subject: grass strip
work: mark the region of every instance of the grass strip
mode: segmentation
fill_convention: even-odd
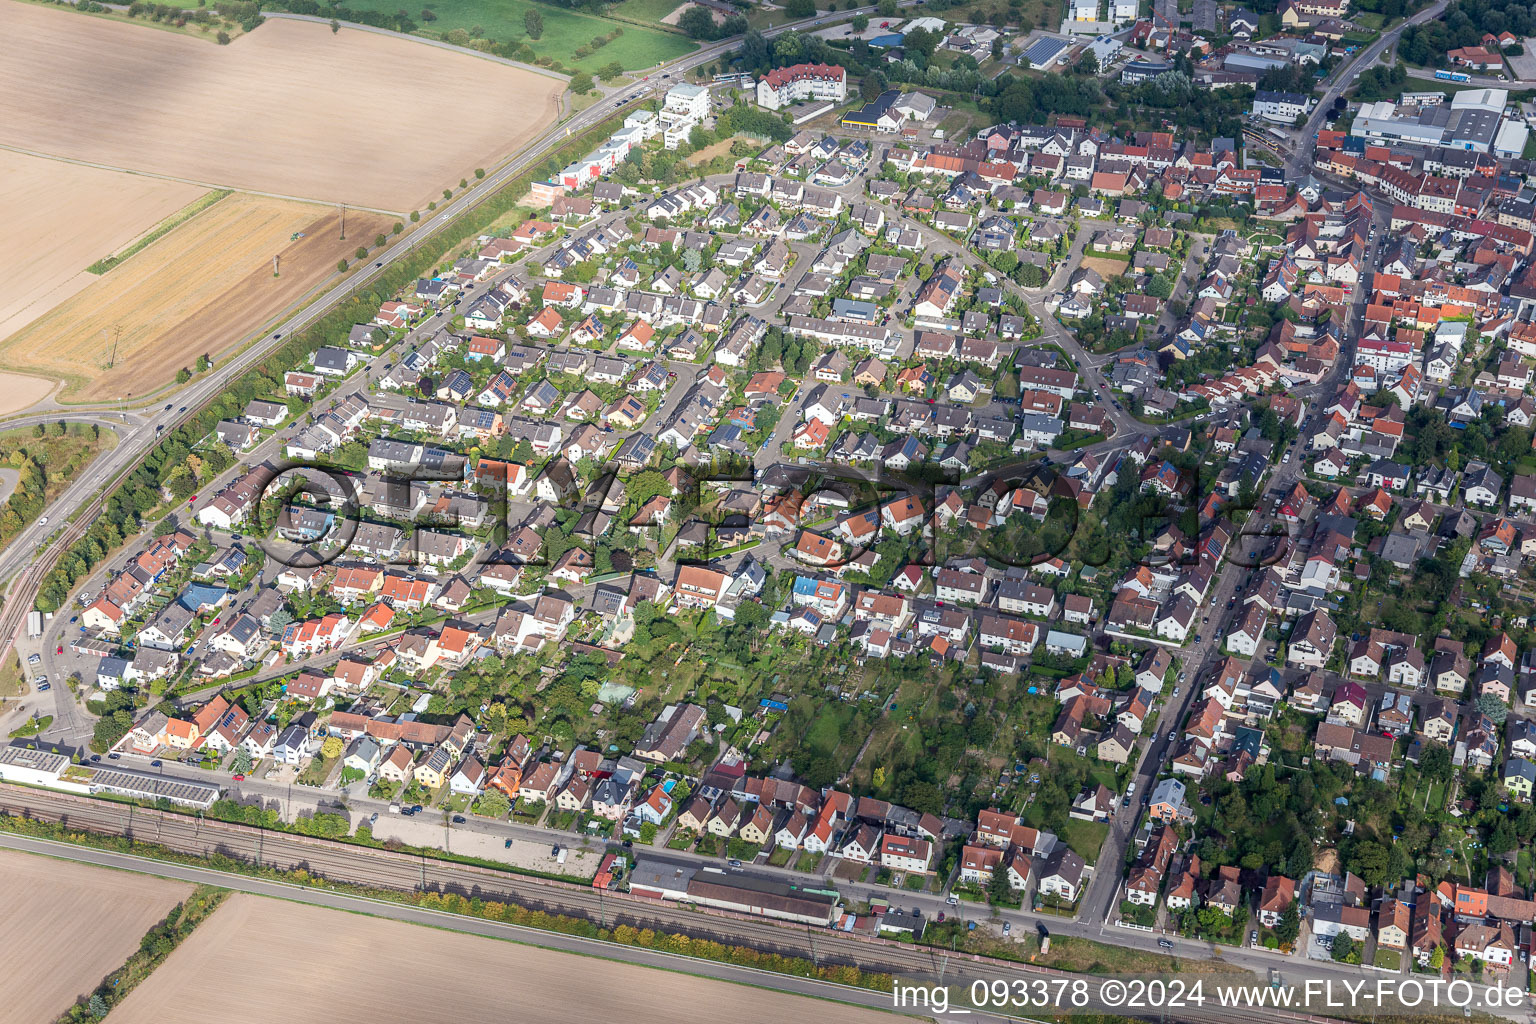
[[[141,939],[139,949],[132,953],[121,967],[108,974],[92,992],[82,997],[57,1019],[57,1024],[82,1024],[101,1020],[160,965],[230,894],[229,890],[207,885],[199,885],[187,900],[176,905],[163,920],[151,927]]]
[[[230,189],[218,189],[206,193],[165,219],[121,252],[99,259],[86,268],[87,272],[98,275],[103,275],[132,256],[166,235],[179,226],[233,193]]]

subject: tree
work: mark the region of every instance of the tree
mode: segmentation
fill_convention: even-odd
[[[1382,844],[1373,840],[1365,840],[1354,844],[1350,851],[1351,869],[1356,873],[1369,885],[1374,886],[1382,884],[1387,880],[1388,852]]]
[[[1292,945],[1299,936],[1300,924],[1296,900],[1293,899],[1282,912],[1279,921],[1274,929],[1276,936],[1283,945]]]
[[[338,261],[337,268],[339,272],[346,272],[349,267],[349,262],[344,257]]]
[[[571,77],[569,84],[569,89],[573,92],[579,95],[584,95],[592,91],[594,87],[594,83],[590,74],[583,72],[579,72]]]
[[[1356,940],[1346,932],[1340,932],[1333,937],[1332,958],[1335,962],[1356,963],[1359,957]]]
[[[784,8],[787,15],[792,19],[798,20],[813,17],[816,12],[814,0],[787,0]]]
[[[1429,959],[1429,966],[1437,972],[1443,968],[1445,956],[1445,948],[1443,944],[1437,944],[1431,952]]]
[[[321,753],[324,758],[328,760],[333,760],[340,756],[344,750],[344,746],[342,740],[337,736],[330,736],[323,743],[321,749]]]
[[[1437,742],[1426,745],[1420,757],[1420,769],[1426,778],[1433,782],[1445,783],[1451,779],[1453,765],[1451,751],[1444,745]]]
[[[192,374],[188,368],[183,367],[177,371],[176,380],[177,384],[184,384],[191,380]]]
[[[339,30],[341,26],[339,21],[333,18],[330,23],[331,31],[335,34],[339,33]]]
[[[1006,867],[1001,858],[993,870],[987,889],[988,902],[994,906],[1009,904],[1013,895],[1008,879],[1008,873]]]
[[[926,59],[931,58],[941,38],[935,33],[923,28],[918,28],[906,33],[903,39],[903,48],[910,54],[916,54]]]
[[[366,260],[368,253],[367,247],[359,246],[355,251],[355,255],[358,260]]]
[[[869,25],[870,19],[868,15],[864,14],[857,14],[851,20],[851,25],[855,34],[861,35]]]
[[[375,248],[383,248],[388,242],[388,236],[381,231],[375,238]]]
[[[710,40],[717,38],[717,27],[711,10],[696,4],[688,6],[677,22],[677,27],[691,39]]]
[[[544,27],[542,15],[537,9],[531,8],[525,12],[524,19],[525,30],[529,38],[536,40],[541,39]]]
[[[896,16],[898,12],[898,5],[897,0],[880,0],[878,7],[878,12],[882,17],[887,18]]]
[[[1478,697],[1475,703],[1478,710],[1484,714],[1497,725],[1502,725],[1509,713],[1509,708],[1496,694],[1488,693]]]
[[[253,757],[245,747],[241,746],[236,751],[230,768],[234,774],[246,774],[250,772],[253,766]]]
[[[623,66],[620,62],[612,61],[600,68],[597,74],[599,79],[605,82],[610,82],[622,75],[624,70]],[[483,177],[484,173],[483,169],[477,169],[477,177]]]

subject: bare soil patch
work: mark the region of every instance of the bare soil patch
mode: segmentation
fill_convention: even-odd
[[[1081,265],[1096,270],[1105,280],[1128,273],[1131,265],[1128,261],[1122,261],[1100,257],[1084,257],[1081,261]]]
[[[235,194],[210,207],[122,263],[0,345],[0,365],[66,381],[66,397],[76,400],[111,400],[140,396],[172,380],[178,368],[191,366],[202,353],[216,358],[336,273],[336,262],[389,226],[390,219],[354,211],[347,215],[347,242],[339,238],[338,213],[310,204]],[[272,274],[272,256],[279,256],[279,277]],[[114,345],[117,357],[108,369]]]
[[[4,914],[0,914],[0,947],[7,951],[6,971],[0,973],[0,1024],[37,1024],[55,1019],[80,997],[94,989],[108,973],[121,966],[137,948],[145,932],[193,889],[187,884],[16,852],[0,852],[0,885],[6,893]]]
[[[0,372],[0,416],[10,415],[28,409],[48,396],[57,386],[57,381],[16,373]]]
[[[27,150],[246,190],[407,212],[508,156],[555,119],[564,82],[531,72],[404,38],[344,28],[334,35],[327,24],[273,19],[226,47],[212,46],[198,39],[6,0],[0,0],[10,59],[0,64],[0,142]]]
[[[205,192],[199,187],[150,177],[114,172],[0,150],[0,224],[0,264],[7,272],[0,276],[0,340],[97,280],[85,270],[94,261],[123,248]],[[5,389],[0,388],[0,413],[10,401]]]
[[[465,1021],[557,1019],[572,1024],[609,1024],[617,1019],[637,1024],[714,1024],[722,1020],[769,1021],[814,1019],[832,1024],[878,1024],[892,1019],[884,1013],[803,997],[490,939],[237,893],[112,1012],[113,1024],[270,1024],[274,995],[282,999],[284,1024],[375,1024],[383,1008],[400,1008],[415,1024],[461,1024]],[[274,951],[254,971],[251,951]]]

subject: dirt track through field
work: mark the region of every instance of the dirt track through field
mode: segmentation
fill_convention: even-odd
[[[147,177],[106,171],[0,150],[0,225],[0,268],[0,340],[97,280],[86,268],[95,261],[118,251],[203,194],[202,188]]]
[[[515,152],[556,118],[564,82],[532,72],[402,38],[348,29],[333,34],[326,24],[273,19],[227,46],[142,26],[78,16],[67,11],[0,0],[8,59],[0,62],[0,143],[43,153],[241,189],[407,212]]]
[[[816,1021],[820,1024],[886,1024],[888,1014],[810,998],[479,937],[238,893],[234,895],[111,1013],[112,1024],[270,1024],[276,1015],[286,1024],[374,1024],[381,1020],[408,1020],[415,1024],[558,1020],[566,1024],[717,1024],[721,1021]]]
[[[5,895],[0,921],[0,949],[5,950],[5,969],[0,972],[0,1024],[44,1024],[57,1018],[81,996],[93,990],[109,972],[123,965],[150,927],[162,920],[172,907],[192,891],[191,885],[10,851],[0,853],[0,889]]]
[[[137,397],[171,381],[180,367],[191,368],[201,353],[216,358],[336,272],[336,261],[390,226],[387,218],[353,212],[347,215],[347,241],[339,239],[338,213],[311,204],[270,200],[237,194],[224,199],[172,230],[0,345],[0,365],[68,381],[67,399],[87,401]],[[272,274],[272,255],[279,255],[279,277]]]

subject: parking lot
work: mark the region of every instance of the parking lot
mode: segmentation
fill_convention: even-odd
[[[476,830],[483,821],[466,814],[464,824],[451,825],[451,819],[439,810],[429,808],[413,816],[381,812],[372,824],[373,835],[380,840],[394,839],[410,845],[445,847],[451,853],[504,863],[521,870],[567,875],[584,881],[595,875],[605,846],[599,841],[585,847],[580,841],[572,843],[566,833],[551,833],[548,842],[484,833]],[[567,849],[566,863],[560,864],[552,850],[556,842]],[[367,824],[372,813],[359,813],[353,815],[355,825]]]

